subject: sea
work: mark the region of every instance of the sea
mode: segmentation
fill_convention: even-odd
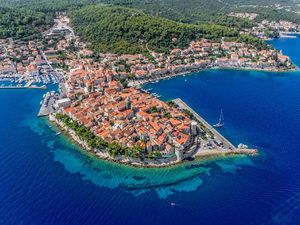
[[[300,224],[300,71],[281,73],[230,70],[210,70],[178,77],[153,84],[148,84],[144,87],[160,95],[163,101],[180,97],[211,124],[217,123],[222,108],[226,125],[219,130],[222,134],[236,145],[242,143],[259,149],[260,155],[212,159],[205,161],[192,161],[175,167],[159,169],[145,169],[126,166],[100,160],[76,146],[69,138],[63,135],[57,135],[58,130],[45,118],[38,118],[39,104],[46,90],[0,90],[0,225],[30,224],[57,225],[63,224],[152,225],[196,224],[207,225],[261,225],[286,224],[295,225]],[[300,36],[296,38],[277,39],[269,42],[276,48],[289,55],[295,64],[300,66]]]

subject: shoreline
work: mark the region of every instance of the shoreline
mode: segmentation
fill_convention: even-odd
[[[48,88],[45,86],[0,86],[0,90],[3,89],[41,89],[43,90]]]
[[[162,163],[157,160],[148,160],[145,162],[141,161],[143,160],[120,157],[115,157],[110,156],[107,152],[98,151],[94,149],[89,148],[86,142],[80,139],[80,138],[73,130],[68,127],[62,122],[57,120],[53,114],[49,114],[48,120],[60,131],[69,139],[78,146],[79,146],[80,150],[84,151],[87,153],[89,153],[97,159],[107,161],[118,164],[139,168],[165,168],[172,167],[178,165],[178,166],[188,162],[197,161],[206,161],[212,159],[220,159],[226,157],[246,156],[247,155],[251,156],[258,155],[258,151],[255,149],[240,149],[236,148],[227,150],[213,149],[205,150],[201,149],[196,151],[196,153],[189,157],[183,160],[179,161],[179,160],[167,162]]]
[[[133,87],[135,87],[149,83],[154,82],[161,80],[171,79],[178,76],[184,76],[191,75],[195,73],[198,73],[213,70],[234,70],[238,71],[239,70],[252,72],[250,71],[257,72],[275,73],[294,72],[299,72],[300,68],[295,65],[295,68],[291,69],[283,70],[278,70],[264,69],[247,67],[241,68],[243,67],[234,67],[214,66],[207,66],[207,68],[201,68],[193,70],[182,72],[177,73],[169,75],[163,76],[158,75],[154,76],[150,76],[150,78],[146,79],[137,79],[130,81],[129,82],[128,86]]]
[[[99,159],[115,163],[129,166],[133,167],[144,168],[163,168],[170,167],[178,165],[183,164],[188,161],[202,160],[205,161],[212,158],[220,158],[232,156],[259,155],[257,149],[239,149],[235,147],[226,150],[224,149],[212,149],[208,150],[204,149],[199,149],[192,155],[180,161],[161,162],[160,160],[149,160],[147,159],[145,163],[144,160],[127,158],[123,157],[124,156],[114,157],[110,156],[107,152],[93,150],[88,148],[87,144],[81,140],[75,133],[74,131],[71,131],[60,122],[55,119],[53,120],[49,119],[61,130],[74,142],[83,150],[90,153],[95,157]],[[276,71],[268,69],[251,68],[245,67],[244,68],[238,67],[229,67],[207,66],[206,68],[198,69],[187,71],[177,73],[166,76],[159,77],[159,76],[145,80],[137,80],[129,86],[133,86],[141,88],[141,86],[147,83],[153,82],[157,82],[158,80],[169,79],[179,76],[191,75],[199,72],[213,70],[232,70],[251,71],[268,72],[273,73],[292,72],[299,71],[299,68],[297,67],[287,70],[278,70]],[[213,128],[218,135],[220,133]],[[48,118],[54,115],[50,114]],[[205,121],[210,127],[212,126]],[[224,138],[226,141],[228,139]],[[219,136],[223,137],[222,135]]]

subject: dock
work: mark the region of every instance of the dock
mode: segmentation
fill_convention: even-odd
[[[44,86],[0,86],[0,89],[45,89],[48,87]]]
[[[237,150],[237,148],[228,140],[222,135],[214,128],[203,118],[191,108],[182,100],[179,98],[175,98],[177,99],[172,100],[179,108],[188,110],[189,111],[193,114],[195,118],[207,128],[213,135],[219,139],[226,145],[231,149],[233,150]]]
[[[49,92],[47,92],[44,97],[42,101],[40,110],[38,114],[39,117],[47,116],[55,111],[54,107],[53,107],[56,100],[54,95]]]

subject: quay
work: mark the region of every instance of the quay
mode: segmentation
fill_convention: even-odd
[[[44,96],[44,97],[41,103],[41,107],[39,113],[38,112],[38,117],[40,117],[47,116],[55,111],[54,106],[54,104],[56,100],[56,98],[53,92],[47,92]]]
[[[59,88],[58,92],[53,91],[45,93],[41,102],[41,106],[39,111],[38,116],[39,117],[47,116],[55,112],[57,109],[55,106],[55,104],[58,100],[66,97],[66,88],[63,82],[60,82],[59,84]]]
[[[214,128],[203,118],[191,108],[182,100],[178,98],[171,101],[176,104],[179,108],[187,110],[192,113],[195,118],[201,123],[216,137],[221,140],[224,144],[228,146],[228,150],[221,150],[217,149],[211,150],[201,150],[196,153],[195,156],[205,156],[212,155],[210,156],[223,154],[225,155],[232,154],[230,155],[241,154],[246,154],[250,155],[259,153],[257,149],[238,148],[236,147],[228,140],[222,135]]]
[[[0,89],[46,89],[47,87],[43,85],[44,86],[0,86]]]
[[[191,108],[183,101],[179,98],[175,98],[177,99],[172,100],[179,108],[188,110],[189,111],[193,114],[195,118],[207,128],[213,135],[217,137],[232,150],[236,150],[236,147],[229,141],[223,136],[214,128],[203,118]]]

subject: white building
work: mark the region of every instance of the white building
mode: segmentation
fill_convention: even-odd
[[[71,104],[71,100],[68,98],[62,98],[64,99],[60,99],[55,102],[55,108],[65,108],[70,106]]]

